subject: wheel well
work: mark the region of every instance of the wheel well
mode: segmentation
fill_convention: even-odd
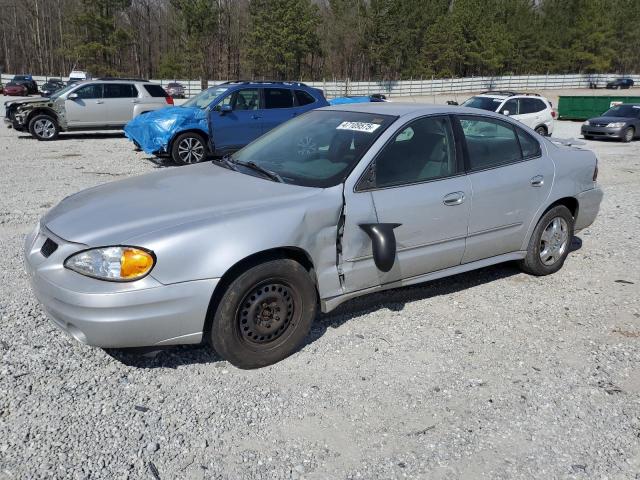
[[[26,124],[24,125],[28,126],[31,120],[36,116],[41,114],[45,114],[51,116],[56,122],[57,124],[58,120],[57,115],[52,111],[48,109],[44,108],[38,108],[29,113]]]
[[[542,124],[539,125],[535,127],[537,128],[533,129],[536,130],[540,128],[543,128],[545,132],[545,134],[548,134],[548,129],[546,125]]]
[[[224,293],[233,280],[250,268],[261,263],[273,260],[286,259],[294,260],[302,265],[310,274],[314,282],[316,282],[313,263],[307,252],[297,247],[280,247],[255,253],[239,261],[226,271],[221,278],[216,287],[211,298],[207,311],[203,332],[203,342],[207,341],[216,309]]]
[[[183,130],[175,133],[171,139],[167,147],[167,153],[171,153],[175,139],[179,136],[185,133],[195,133],[203,137],[206,143],[206,147],[211,151],[211,147],[209,144],[209,136],[203,131],[198,129],[192,128],[194,129]]]
[[[570,211],[575,220],[576,216],[577,217],[579,209],[579,204],[576,198],[570,197],[565,197],[555,201],[555,202],[548,206],[541,216],[542,217],[546,212],[555,207],[559,205],[563,205],[567,207]]]

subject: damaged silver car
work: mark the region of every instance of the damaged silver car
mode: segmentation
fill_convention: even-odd
[[[33,290],[54,323],[81,342],[102,347],[125,347],[208,342],[226,360],[243,369],[269,365],[290,355],[304,343],[318,308],[327,313],[348,299],[376,291],[424,282],[506,261],[518,261],[523,270],[537,276],[558,272],[568,255],[573,234],[590,225],[596,217],[603,194],[596,181],[597,160],[593,152],[557,145],[517,122],[496,114],[467,108],[376,103],[328,107],[313,111],[283,124],[236,153],[213,162],[157,172],[102,185],[70,196],[48,212],[25,242],[25,256]]]

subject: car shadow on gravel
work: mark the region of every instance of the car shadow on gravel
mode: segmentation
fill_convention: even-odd
[[[513,261],[411,286],[397,288],[355,298],[346,302],[328,314],[319,313],[304,344],[299,348],[303,348],[321,338],[329,328],[338,328],[351,320],[382,309],[386,309],[396,312],[401,312],[407,304],[414,302],[451,294],[479,286],[484,284],[518,275],[526,276]],[[227,364],[210,347],[202,345],[182,345],[184,346],[150,347],[123,349],[104,349],[107,354],[116,360],[128,366],[140,368],[176,368],[183,365],[215,363],[221,367]],[[579,250],[582,246],[582,240],[574,235],[570,247],[570,253]]]
[[[55,141],[74,140],[106,139],[119,138],[125,138],[124,132],[117,131],[115,132],[101,132],[79,133],[61,133]],[[26,140],[24,139],[37,140],[30,135],[21,135],[16,138]]]

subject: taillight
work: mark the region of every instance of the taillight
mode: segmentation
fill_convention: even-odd
[[[596,164],[594,170],[592,179],[594,183],[595,182],[596,182],[598,174],[598,161],[596,157]]]
[[[174,105],[174,101],[172,97],[170,96],[166,96],[165,99],[166,99],[166,103],[170,105]]]
[[[555,119],[557,114],[555,110],[552,110],[551,113],[552,118],[554,118]]]

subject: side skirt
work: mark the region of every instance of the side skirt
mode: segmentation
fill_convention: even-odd
[[[526,257],[526,251],[517,251],[488,258],[440,270],[426,274],[408,278],[385,284],[347,293],[342,295],[321,299],[320,303],[322,312],[327,313],[331,311],[348,300],[371,293],[382,291],[395,288],[417,284],[482,268],[493,265],[510,261],[520,260]]]

